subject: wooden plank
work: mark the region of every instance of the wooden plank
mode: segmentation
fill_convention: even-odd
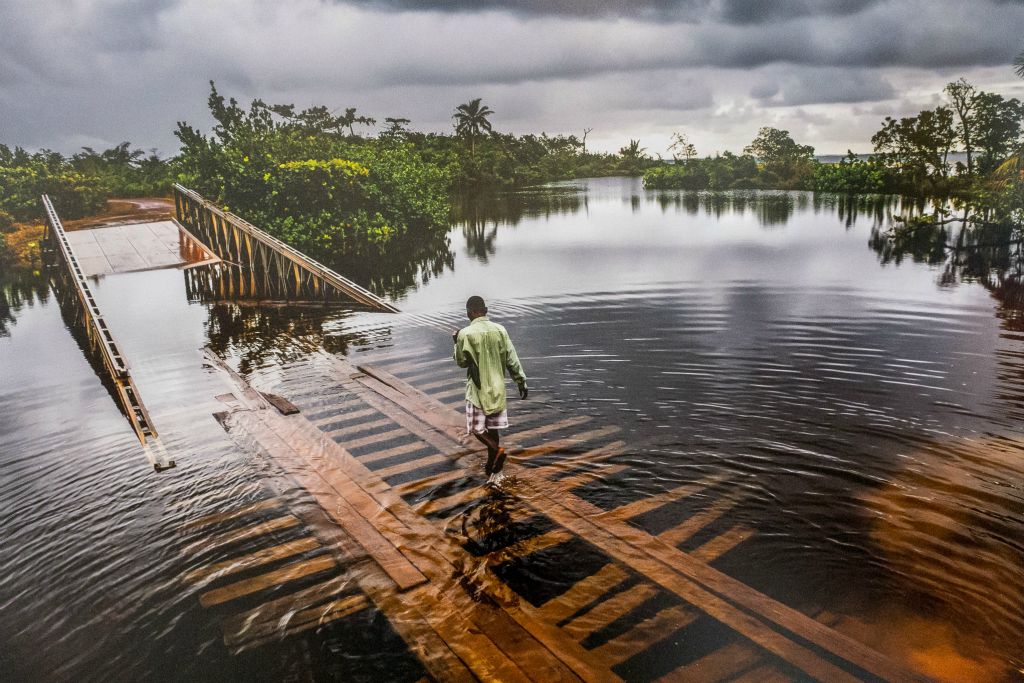
[[[639,583],[610,597],[576,618],[561,626],[575,640],[581,641],[591,634],[605,627],[634,609],[658,593],[657,587],[647,583]]]
[[[293,527],[299,524],[299,519],[288,513],[287,515],[263,522],[241,529],[225,533],[211,539],[201,539],[185,546],[181,551],[181,555],[190,555],[199,552],[204,552],[221,547],[255,538]]]
[[[544,456],[556,452],[576,447],[581,443],[611,435],[622,430],[616,426],[607,426],[544,443],[538,446],[521,449],[512,456],[516,460],[524,460]],[[595,457],[605,454],[606,445],[583,454],[576,454],[545,467],[565,467],[587,459],[588,454]],[[625,442],[615,442],[617,448],[624,446]]]
[[[601,467],[596,467],[589,471],[582,472],[575,475],[556,480],[556,485],[565,490],[569,490],[586,485],[595,481],[621,472],[630,469],[631,465],[621,464]]]
[[[556,522],[574,531],[614,558],[790,663],[817,678],[850,683],[857,681],[855,677],[780,633],[772,626],[744,610],[738,610],[733,601],[742,604],[745,608],[762,613],[771,621],[780,621],[801,631],[844,652],[859,647],[874,659],[883,657],[859,643],[839,647],[833,632],[815,634],[797,621],[789,618],[785,606],[718,572],[624,522],[606,522],[599,525],[589,521],[583,512],[585,507],[593,518],[601,509],[558,491],[559,501],[544,491],[549,486],[542,480],[534,481],[532,488],[535,494],[529,501]],[[697,576],[718,588],[714,593],[703,587]],[[898,671],[888,660],[884,660],[887,669]],[[901,676],[896,680],[908,680],[908,676]]]
[[[679,524],[658,534],[658,539],[669,545],[677,546],[691,537],[705,527],[719,519],[738,504],[741,500],[737,495],[730,498],[715,501],[710,507],[694,514]]]
[[[382,482],[349,453],[332,441],[325,439],[324,452],[310,460],[319,468],[340,464],[359,480],[354,482],[377,500],[379,505],[395,513],[415,533],[404,538],[418,540],[420,547],[414,551],[410,546],[407,551],[420,569],[432,576],[432,580],[448,584],[464,560],[464,551],[445,534],[414,513],[410,507],[389,488],[379,486]],[[501,608],[512,618],[507,624],[523,629],[540,640],[532,641],[533,657],[561,662],[586,681],[618,680],[608,670],[590,663],[584,651],[553,626],[543,624],[504,603]],[[434,627],[466,663],[475,662],[471,667],[487,663],[477,661],[487,647],[486,643],[467,649],[462,641],[471,625],[458,626],[462,613],[476,613],[486,608],[461,591],[447,594],[461,601],[463,611],[447,615],[444,611],[432,608],[427,615]],[[510,643],[518,643],[522,640],[511,632],[498,645],[509,652]],[[289,419],[293,428],[301,431],[303,422],[301,415],[290,418],[276,418],[277,423]],[[500,592],[507,589],[490,574],[486,584]],[[425,585],[408,592],[411,598],[429,589]],[[294,438],[288,427],[282,426],[280,434],[290,440]],[[516,646],[517,661],[526,655]],[[424,548],[423,543],[432,538],[430,548]],[[438,560],[446,563],[439,567]],[[325,455],[330,452],[329,462]],[[322,438],[323,434],[313,428]],[[435,588],[429,588],[432,595]]]
[[[269,600],[250,610],[229,616],[222,620],[221,625],[226,637],[232,634],[231,638],[238,641],[244,640],[254,625],[262,622],[279,623],[287,619],[289,615],[300,610],[322,604],[342,593],[351,592],[356,580],[343,570],[339,575],[333,576],[312,586]],[[346,555],[342,550],[342,557]]]
[[[191,530],[205,526],[232,521],[265,510],[276,508],[280,506],[280,502],[275,499],[266,499],[238,509],[207,515],[198,519],[189,521],[182,525],[181,529],[186,531]]]
[[[313,423],[322,428],[326,425],[331,423],[355,420],[377,414],[379,412],[373,408],[365,408],[360,410],[349,412],[342,412],[325,416],[312,420]],[[362,404],[362,400],[356,400],[354,403]]]
[[[300,412],[298,407],[285,398],[276,394],[265,392],[260,392],[263,397],[283,415],[291,415]]]
[[[383,418],[375,420],[323,431],[333,438],[336,439],[365,431],[382,427],[393,424],[391,420],[387,418]]]
[[[329,515],[366,550],[396,584],[399,590],[407,590],[427,580],[382,534],[376,525],[386,523],[390,515],[376,503],[368,506],[365,498],[351,499],[353,493],[347,479],[340,470],[333,469],[320,472],[311,471],[301,465],[314,459],[312,453],[319,445],[308,442],[293,434],[288,443],[266,426],[261,426],[261,419],[268,416],[258,416],[250,412],[240,412],[232,416],[233,422],[243,426],[279,462],[292,464],[291,473],[314,496]],[[334,444],[324,434],[309,425],[324,440],[323,444]],[[357,512],[356,505],[363,509]]]
[[[762,665],[751,670],[735,678],[731,679],[730,683],[790,683],[794,680],[771,665]]]
[[[754,530],[742,524],[737,524],[725,532],[706,542],[691,553],[695,558],[709,563],[720,557],[754,535]]]
[[[627,575],[620,567],[614,564],[607,564],[595,573],[578,582],[565,593],[550,600],[536,610],[539,617],[553,623],[557,623],[571,616],[603,595],[626,579]]]
[[[401,455],[410,453],[427,448],[422,442],[413,442],[365,455],[358,456],[359,461],[367,465]],[[429,452],[424,455],[430,455]]]
[[[679,605],[659,611],[656,615],[641,622],[627,632],[612,639],[594,650],[597,655],[617,664],[622,662],[672,633],[692,622],[699,616],[699,612],[689,606]],[[718,679],[704,678],[705,681]]]
[[[370,607],[372,603],[363,595],[359,594],[337,599],[323,605],[308,608],[288,614],[285,618],[279,621],[266,621],[255,623],[244,633],[225,633],[224,638],[225,645],[232,649],[236,654],[243,651],[260,647],[271,642],[280,641],[287,637],[345,618]]]
[[[601,514],[601,518],[622,521],[644,514],[662,506],[682,499],[699,492],[725,478],[725,474],[719,474],[697,482],[692,482],[681,485],[664,492],[643,498],[633,502],[608,511]]]
[[[449,462],[448,457],[440,454],[433,454],[409,461],[401,463],[385,468],[374,470],[375,474],[383,479],[435,464],[445,463]]]
[[[351,449],[359,448],[393,439],[408,433],[403,428],[399,427],[390,430],[345,442],[344,444],[346,448]]]
[[[488,555],[492,560],[497,559],[502,561],[514,557],[526,557],[532,554],[568,541],[574,538],[573,534],[563,529],[556,529],[545,533],[518,541],[508,546],[495,551]]]
[[[203,593],[200,597],[200,604],[207,608],[221,604],[248,595],[337,567],[335,560],[329,556],[320,556],[298,564],[293,564],[264,574]]]
[[[532,680],[540,682],[554,682],[577,683],[582,680],[572,669],[551,653],[546,647],[537,648],[537,643],[543,641],[518,625],[507,613],[497,610],[479,610],[474,620],[476,625],[513,660],[517,662]]]
[[[556,422],[538,427],[522,432],[515,433],[512,438],[517,443],[521,443],[525,441],[551,432],[570,428],[591,421],[592,418],[588,416],[576,416],[562,419]]]
[[[839,681],[853,681],[853,676],[767,625],[774,622],[813,644],[881,677],[893,680],[920,680],[919,675],[876,651],[819,623],[664,543],[622,521],[605,519],[598,524],[591,521],[604,511],[539,479],[524,474],[523,497],[557,523],[574,531],[610,555],[669,590],[788,662],[812,675]],[[423,411],[415,414],[439,430],[451,424],[454,412]]]
[[[187,490],[185,492],[186,497],[166,503],[165,507],[167,511],[176,514],[186,514],[200,510],[221,509],[226,505],[237,504],[238,500],[258,494],[262,495],[265,491],[263,481],[253,481],[229,486],[212,488],[200,493],[193,493]],[[200,519],[183,523],[183,529],[189,529],[192,522],[197,522],[196,527],[206,524]],[[177,488],[163,488],[162,491],[175,495],[182,494]],[[209,518],[222,513],[210,513]],[[233,510],[225,514],[233,514]]]
[[[399,494],[403,496],[425,490],[434,487],[438,487],[455,480],[471,476],[467,470],[459,469],[442,473],[416,481],[408,482],[396,486],[395,489]],[[481,475],[481,484],[484,478]]]
[[[736,676],[757,665],[762,655],[755,647],[743,641],[729,644],[694,661],[680,667],[659,678],[657,683],[677,683],[733,680]]]
[[[488,496],[490,492],[486,487],[478,485],[464,489],[452,494],[438,498],[434,498],[418,503],[415,507],[416,512],[422,515],[429,515],[435,512],[459,505],[467,504],[484,498]]]
[[[215,564],[190,571],[182,579],[188,583],[195,583],[212,581],[232,573],[246,570],[316,549],[321,546],[315,538],[309,537],[292,541],[269,548],[260,550],[242,557],[229,559]]]

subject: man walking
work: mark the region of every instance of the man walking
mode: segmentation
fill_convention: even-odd
[[[488,475],[488,484],[499,486],[506,477],[502,472],[506,451],[500,445],[499,430],[508,427],[504,374],[506,369],[516,383],[521,398],[526,399],[528,395],[525,375],[509,335],[503,326],[492,322],[486,316],[487,310],[484,300],[478,296],[471,296],[465,306],[471,324],[453,333],[454,349],[453,357],[458,366],[467,369],[466,400],[467,430],[488,448],[488,457],[484,472]]]

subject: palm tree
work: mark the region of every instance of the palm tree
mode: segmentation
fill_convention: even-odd
[[[487,118],[495,112],[485,105],[481,106],[481,98],[476,98],[465,104],[459,105],[451,118],[456,119],[455,128],[456,134],[461,137],[467,137],[470,141],[471,155],[475,155],[475,139],[480,136],[483,131],[489,132],[493,129]]]
[[[1016,73],[1022,78],[1024,78],[1024,52],[1021,52],[1015,60],[1014,64]]]

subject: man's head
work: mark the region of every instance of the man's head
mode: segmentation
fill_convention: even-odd
[[[478,296],[471,296],[466,303],[466,307],[467,315],[470,320],[486,315],[488,310],[482,297]]]

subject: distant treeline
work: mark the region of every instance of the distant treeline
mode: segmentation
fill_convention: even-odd
[[[871,139],[874,153],[867,158],[851,153],[833,165],[816,161],[813,147],[796,143],[787,131],[765,126],[741,156],[730,153],[699,159],[694,147],[682,133],[675,134],[672,149],[676,154],[671,164],[661,164],[643,174],[646,187],[699,190],[746,189],[793,189],[848,193],[891,193],[938,196],[987,192],[994,172],[1007,170],[1021,154],[1024,108],[1019,100],[981,91],[962,79],[947,85],[944,91],[949,103],[900,120],[887,117]],[[960,151],[964,160],[953,162],[950,156]]]
[[[182,121],[175,132],[182,145],[177,155],[166,159],[135,149],[127,142],[101,152],[87,148],[69,157],[50,151],[32,153],[0,145],[0,233],[40,216],[39,194],[49,193],[62,215],[70,219],[97,212],[109,196],[167,195],[173,182],[181,182],[316,256],[331,260],[380,256],[423,240],[441,239],[448,227],[453,197],[469,189],[518,187],[565,179],[614,175],[642,175],[646,187],[689,190],[792,189],[848,193],[897,193],[913,195],[971,196],[998,209],[998,220],[1019,219],[1022,211],[1021,144],[1024,109],[1018,100],[980,91],[961,79],[944,88],[949,104],[901,119],[886,118],[872,140],[875,153],[866,159],[851,154],[835,165],[816,162],[813,147],[795,142],[787,131],[765,126],[739,156],[730,152],[702,159],[684,133],[676,133],[669,151],[673,160],[655,159],[634,139],[614,154],[587,151],[586,136],[513,135],[492,130],[493,111],[478,98],[454,108],[452,135],[411,131],[408,118],[386,118],[375,136],[360,134],[378,122],[350,107],[339,116],[321,105],[298,111],[293,105],[271,105],[257,99],[246,108],[220,94],[212,82],[208,105],[216,125],[206,134]],[[953,150],[965,151],[965,162],[950,162]]]

